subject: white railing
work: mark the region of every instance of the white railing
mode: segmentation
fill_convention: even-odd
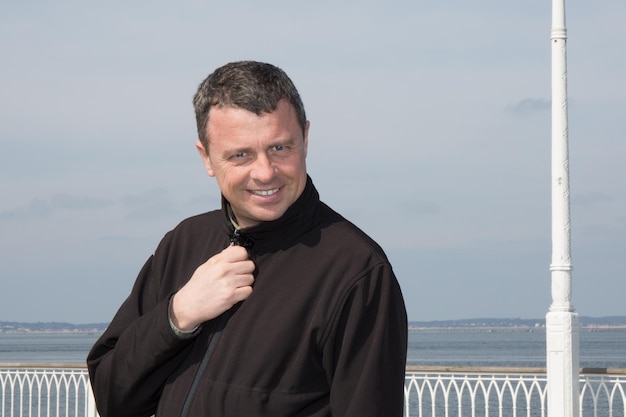
[[[547,382],[545,368],[508,368],[416,366],[409,366],[406,373],[405,392],[405,417],[458,417],[462,416],[475,417],[547,417]],[[580,401],[579,408],[581,417],[626,417],[626,369],[596,369],[582,368],[580,372]]]
[[[64,364],[0,364],[0,417],[71,417],[98,417],[86,367],[82,365]]]
[[[546,392],[546,375],[536,368],[527,368],[522,371],[518,368],[481,368],[461,367],[457,368],[425,367],[409,367],[406,374],[405,393],[405,416],[414,416],[545,416]]]
[[[406,371],[405,394],[405,417],[546,417],[546,376],[544,368],[532,368],[409,366]],[[0,417],[98,417],[86,369],[83,365],[53,364],[0,364]],[[580,417],[626,417],[626,369],[584,369],[580,370]]]

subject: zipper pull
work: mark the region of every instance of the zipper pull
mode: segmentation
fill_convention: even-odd
[[[238,229],[233,232],[233,233],[230,239],[230,242],[232,245],[241,246],[249,250],[251,249],[253,245],[253,240],[248,237],[241,235],[240,230]]]

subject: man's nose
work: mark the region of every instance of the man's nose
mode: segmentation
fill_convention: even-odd
[[[276,171],[273,163],[267,155],[262,154],[257,157],[253,165],[251,174],[252,178],[260,182],[266,183],[271,181],[274,177]]]

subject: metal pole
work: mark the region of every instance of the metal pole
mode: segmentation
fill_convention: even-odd
[[[552,92],[552,165],[551,173],[552,185],[552,258],[550,267],[552,303],[546,316],[547,371],[548,387],[548,417],[579,417],[579,323],[578,316],[571,301],[572,287],[572,268],[570,252],[571,245],[570,224],[568,131],[566,46],[567,34],[565,22],[565,0],[552,0],[551,56],[552,66],[551,88]]]

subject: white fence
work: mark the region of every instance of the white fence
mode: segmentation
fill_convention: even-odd
[[[98,417],[86,367],[79,365],[57,364],[0,364],[0,417]]]
[[[405,417],[546,417],[546,374],[543,368],[414,367],[409,366],[406,373],[405,392]],[[82,366],[61,364],[0,364],[0,417],[98,417],[86,369]],[[583,369],[581,374],[580,417],[626,417],[626,369]]]
[[[547,389],[545,368],[453,367],[413,367],[409,366],[406,373],[405,392],[405,417],[464,417],[547,417]],[[626,417],[626,369],[594,369],[582,368],[580,372],[580,417]]]

